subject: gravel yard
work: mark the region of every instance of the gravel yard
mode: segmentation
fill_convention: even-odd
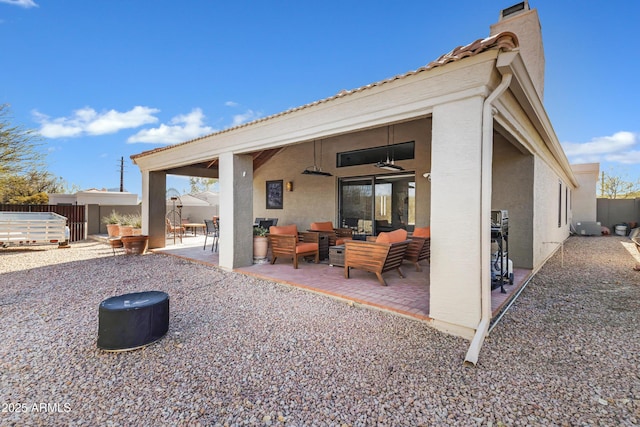
[[[628,426],[640,424],[640,273],[632,269],[636,261],[622,243],[629,239],[614,237],[574,237],[541,269],[484,343],[477,367],[463,367],[468,341],[439,332],[418,321],[355,306],[312,293],[164,255],[113,256],[109,246],[96,242],[80,242],[67,249],[0,249],[0,425],[114,425],[148,426],[171,425],[405,426],[434,425],[487,426],[561,425]],[[143,349],[115,354],[96,349],[99,303],[112,295],[156,289],[170,294],[170,330],[162,340]]]

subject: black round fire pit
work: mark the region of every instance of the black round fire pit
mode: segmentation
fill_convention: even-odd
[[[99,325],[97,345],[100,349],[111,351],[133,350],[150,344],[162,338],[168,330],[169,324],[169,297],[167,293],[158,291],[143,292],[126,294],[109,298],[101,302],[99,308]]]

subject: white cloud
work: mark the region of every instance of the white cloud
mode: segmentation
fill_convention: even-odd
[[[247,122],[252,121],[260,117],[261,117],[261,113],[254,112],[253,110],[247,110],[246,112],[242,114],[234,115],[233,118],[232,127],[240,125]]]
[[[132,143],[140,142],[149,143],[156,143],[173,144],[190,140],[215,132],[215,129],[208,126],[204,126],[204,121],[205,117],[201,109],[197,108],[192,110],[190,114],[175,116],[169,123],[169,125],[163,124],[156,128],[144,129],[132,136],[128,138],[127,142]]]
[[[638,135],[631,132],[622,131],[609,136],[597,137],[588,142],[582,143],[576,143],[568,142],[562,143],[563,148],[567,156],[572,163],[588,163],[605,161],[629,164],[633,164],[640,163],[640,156]]]
[[[609,162],[614,162],[624,164],[640,164],[640,151],[634,150],[618,154],[613,154],[605,156],[605,160]]]
[[[126,129],[135,128],[143,125],[157,122],[159,120],[152,115],[160,111],[156,109],[151,109],[144,107],[137,106],[128,112],[122,113],[112,110],[105,113],[100,116],[93,119],[87,126],[87,132],[94,135],[98,135],[114,133],[122,129]]]
[[[38,7],[38,5],[32,0],[0,0],[0,3],[6,3],[12,5],[20,6],[26,8]]]
[[[236,107],[240,105],[236,102],[232,101],[227,101],[226,103],[225,101],[225,106],[232,107]]]
[[[618,152],[633,147],[637,142],[636,135],[630,132],[626,132],[618,132],[611,136],[598,137],[594,138],[589,142],[583,143],[575,143],[567,142],[562,144],[565,152],[569,156],[584,156],[605,154]]]
[[[64,117],[51,119],[50,117],[34,110],[33,114],[36,120],[41,123],[40,134],[47,138],[54,138],[77,137],[87,135],[102,135],[115,133],[123,129],[129,129],[139,127],[146,124],[154,123],[159,120],[153,115],[160,110],[147,107],[137,106],[126,112],[120,112],[113,110],[101,113],[97,113],[94,109],[87,107],[74,111],[70,117]]]

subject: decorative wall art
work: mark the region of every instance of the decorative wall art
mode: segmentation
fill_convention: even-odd
[[[283,209],[283,180],[275,180],[271,181],[266,181],[266,209]]]

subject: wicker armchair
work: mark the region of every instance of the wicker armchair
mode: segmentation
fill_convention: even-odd
[[[351,240],[352,236],[353,230],[349,228],[334,228],[332,221],[328,221],[324,222],[312,222],[309,231],[317,232],[321,231],[327,233],[329,238],[329,246],[341,245],[347,240]]]
[[[392,270],[396,270],[401,277],[405,277],[400,267],[403,261],[408,246],[411,241],[406,239],[407,233],[405,230],[396,230],[388,233],[381,233],[375,242],[369,241],[345,241],[345,250],[344,275],[348,279],[350,275],[350,268],[355,268],[375,273],[381,285],[388,286],[382,274],[383,273]]]
[[[422,269],[419,262],[425,260],[430,261],[430,227],[423,227],[421,228],[415,228],[412,236],[411,237],[411,243],[409,244],[405,254],[404,259],[409,261],[415,264],[416,270],[421,273]]]
[[[294,268],[298,269],[298,258],[302,256],[315,256],[315,264],[319,263],[319,234],[314,232],[298,232],[295,224],[284,226],[270,226],[269,231],[268,238],[272,253],[272,259],[271,264],[274,264],[278,257],[285,257],[292,258]]]

